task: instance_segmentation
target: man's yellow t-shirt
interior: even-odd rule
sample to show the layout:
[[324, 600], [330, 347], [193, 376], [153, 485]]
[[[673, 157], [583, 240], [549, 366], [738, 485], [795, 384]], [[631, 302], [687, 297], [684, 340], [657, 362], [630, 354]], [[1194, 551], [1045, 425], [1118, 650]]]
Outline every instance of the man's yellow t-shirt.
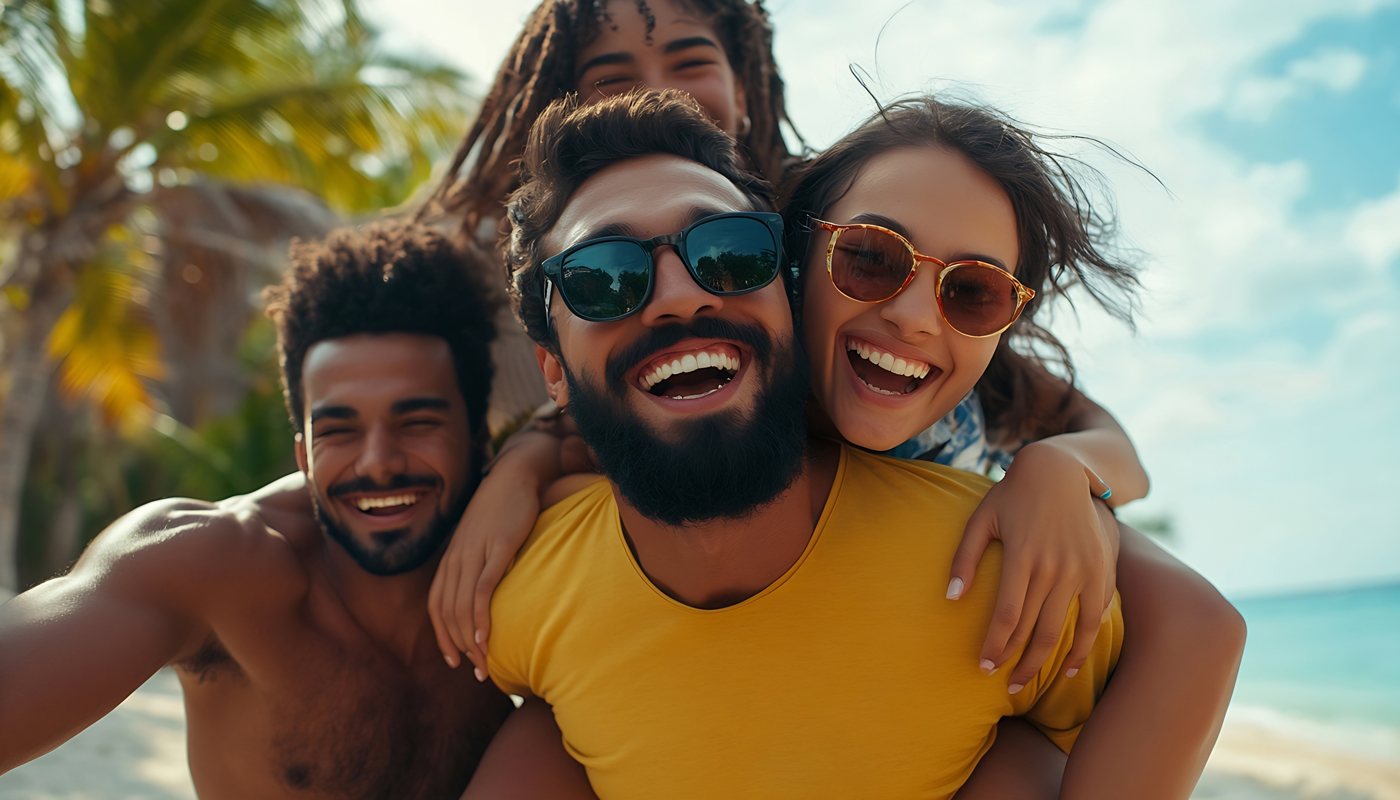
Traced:
[[552, 705], [568, 751], [583, 764], [599, 798], [949, 798], [960, 787], [994, 740], [996, 722], [1005, 715], [1025, 715], [1067, 751], [1089, 713], [1118, 657], [1123, 625], [1116, 598], [1086, 665], [1072, 680], [1061, 675], [1075, 616], [1067, 620], [1063, 640], [1034, 679], [1016, 695], [1007, 694], [1007, 668], [988, 678], [978, 668], [980, 650], [994, 607], [1001, 561], [999, 542], [987, 550], [971, 590], [956, 602], [944, 599], [951, 561], [971, 512], [992, 484], [981, 476], [936, 465], [885, 458], [843, 446], [834, 486], [806, 550], [790, 569], [763, 592], [718, 611], [692, 608], [664, 595], [644, 575], [625, 540], [610, 483], [599, 481], [544, 512], [493, 599], [489, 663], [492, 678], [508, 693], [539, 696]]

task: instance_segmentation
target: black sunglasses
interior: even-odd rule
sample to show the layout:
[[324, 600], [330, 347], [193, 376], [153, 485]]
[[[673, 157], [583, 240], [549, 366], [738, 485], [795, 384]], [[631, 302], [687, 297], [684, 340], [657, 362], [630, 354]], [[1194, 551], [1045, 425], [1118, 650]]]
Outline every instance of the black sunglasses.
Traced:
[[546, 321], [552, 292], [551, 283], [557, 286], [571, 313], [587, 321], [600, 322], [620, 320], [641, 309], [650, 298], [655, 281], [654, 251], [661, 246], [673, 246], [696, 283], [715, 295], [740, 295], [766, 287], [777, 275], [781, 260], [782, 216], [768, 212], [734, 212], [705, 217], [677, 233], [644, 240], [625, 236], [608, 236], [581, 242], [543, 261]]

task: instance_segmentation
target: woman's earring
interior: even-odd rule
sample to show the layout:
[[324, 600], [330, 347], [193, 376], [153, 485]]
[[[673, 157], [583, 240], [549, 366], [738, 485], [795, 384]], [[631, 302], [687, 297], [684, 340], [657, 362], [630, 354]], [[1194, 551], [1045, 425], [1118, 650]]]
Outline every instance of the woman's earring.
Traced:
[[740, 137], [746, 136], [751, 132], [752, 126], [751, 118], [746, 114], [741, 121], [738, 133]]

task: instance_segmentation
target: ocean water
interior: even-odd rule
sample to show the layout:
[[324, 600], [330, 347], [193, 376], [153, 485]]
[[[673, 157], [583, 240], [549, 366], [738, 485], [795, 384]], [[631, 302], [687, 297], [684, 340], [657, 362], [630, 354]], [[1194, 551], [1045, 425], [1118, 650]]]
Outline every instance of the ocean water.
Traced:
[[1390, 758], [1400, 753], [1400, 584], [1355, 589], [1233, 600], [1248, 624], [1247, 644], [1231, 708], [1231, 717], [1287, 730], [1292, 734]]

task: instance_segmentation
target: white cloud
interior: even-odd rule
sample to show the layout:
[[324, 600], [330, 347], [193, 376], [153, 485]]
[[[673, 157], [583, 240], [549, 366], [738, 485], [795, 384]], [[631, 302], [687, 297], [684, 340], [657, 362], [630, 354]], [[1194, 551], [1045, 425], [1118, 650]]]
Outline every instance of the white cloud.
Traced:
[[1400, 256], [1400, 181], [1395, 191], [1380, 199], [1362, 204], [1356, 211], [1347, 229], [1347, 236], [1355, 250], [1360, 254], [1367, 264], [1375, 268], [1384, 268]]
[[1286, 69], [1283, 77], [1247, 76], [1241, 79], [1225, 112], [1232, 118], [1257, 123], [1267, 122], [1286, 101], [1304, 97], [1313, 90], [1321, 89], [1336, 93], [1343, 93], [1354, 88], [1364, 76], [1368, 65], [1368, 58], [1354, 50], [1337, 48], [1322, 48], [1311, 56], [1293, 61]]
[[1303, 82], [1319, 86], [1338, 93], [1348, 91], [1356, 86], [1364, 75], [1368, 64], [1368, 59], [1354, 50], [1341, 48], [1323, 48], [1311, 57], [1293, 62], [1288, 69], [1289, 76]]

